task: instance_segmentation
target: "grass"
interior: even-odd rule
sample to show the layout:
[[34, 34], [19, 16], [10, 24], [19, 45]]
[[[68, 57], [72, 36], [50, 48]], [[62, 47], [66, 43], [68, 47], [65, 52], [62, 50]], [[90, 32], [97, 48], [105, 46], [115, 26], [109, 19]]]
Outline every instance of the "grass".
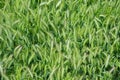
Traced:
[[0, 0], [0, 80], [120, 80], [120, 22], [120, 0]]

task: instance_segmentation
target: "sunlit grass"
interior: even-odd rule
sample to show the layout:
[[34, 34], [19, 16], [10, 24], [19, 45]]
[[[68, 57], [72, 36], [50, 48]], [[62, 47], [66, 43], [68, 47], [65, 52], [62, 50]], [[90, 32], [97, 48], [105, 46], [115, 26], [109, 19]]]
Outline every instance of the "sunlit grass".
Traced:
[[120, 1], [116, 0], [112, 1], [113, 0], [0, 0], [0, 80], [119, 80], [120, 78], [120, 21]]

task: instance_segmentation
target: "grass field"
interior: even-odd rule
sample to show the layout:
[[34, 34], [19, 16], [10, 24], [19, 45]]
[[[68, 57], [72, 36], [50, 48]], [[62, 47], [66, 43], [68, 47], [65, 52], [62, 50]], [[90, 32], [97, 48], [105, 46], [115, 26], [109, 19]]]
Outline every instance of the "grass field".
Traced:
[[0, 0], [0, 80], [120, 80], [120, 0]]

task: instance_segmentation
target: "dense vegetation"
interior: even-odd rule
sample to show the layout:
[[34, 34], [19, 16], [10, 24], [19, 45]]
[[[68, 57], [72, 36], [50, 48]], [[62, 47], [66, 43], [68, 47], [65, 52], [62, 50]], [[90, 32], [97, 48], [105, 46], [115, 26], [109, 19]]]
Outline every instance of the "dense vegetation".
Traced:
[[0, 0], [0, 80], [120, 80], [120, 0]]

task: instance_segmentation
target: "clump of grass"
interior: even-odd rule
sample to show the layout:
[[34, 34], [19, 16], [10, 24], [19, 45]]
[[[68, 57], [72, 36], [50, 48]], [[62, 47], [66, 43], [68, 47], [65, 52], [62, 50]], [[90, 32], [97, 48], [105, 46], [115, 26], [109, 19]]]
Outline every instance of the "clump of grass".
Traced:
[[54, 0], [1, 0], [0, 3], [0, 79], [3, 80], [80, 80], [100, 80], [98, 79], [104, 80], [108, 79], [109, 80], [119, 80], [120, 70], [120, 12], [120, 0], [111, 1], [105, 0], [106, 1], [94, 0], [58, 0], [60, 1]]

